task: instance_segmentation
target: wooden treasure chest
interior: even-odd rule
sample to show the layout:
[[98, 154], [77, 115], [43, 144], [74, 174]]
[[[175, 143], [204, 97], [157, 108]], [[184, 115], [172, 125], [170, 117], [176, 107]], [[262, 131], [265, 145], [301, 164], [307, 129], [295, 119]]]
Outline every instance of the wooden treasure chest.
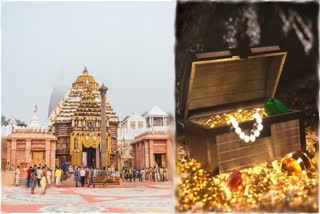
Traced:
[[287, 153], [297, 150], [305, 150], [305, 136], [303, 116], [303, 112], [290, 109], [285, 113], [268, 116], [265, 111], [264, 104], [267, 98], [274, 98], [285, 61], [287, 52], [281, 51], [277, 45], [269, 47], [258, 47], [249, 49], [246, 54], [238, 54], [236, 50], [231, 50], [196, 54], [190, 67], [191, 72], [187, 79], [184, 98], [184, 127], [178, 130], [178, 136], [184, 136], [190, 148], [190, 156], [205, 165], [208, 169], [221, 173], [252, 166], [267, 161], [279, 160]]

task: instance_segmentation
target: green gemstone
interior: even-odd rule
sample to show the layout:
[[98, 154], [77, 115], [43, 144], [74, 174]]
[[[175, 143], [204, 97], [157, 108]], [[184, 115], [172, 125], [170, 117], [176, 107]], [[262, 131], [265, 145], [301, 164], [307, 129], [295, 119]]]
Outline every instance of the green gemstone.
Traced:
[[280, 114], [288, 112], [288, 108], [279, 100], [274, 98], [269, 98], [265, 100], [264, 104], [265, 110], [269, 116], [276, 115], [276, 114]]

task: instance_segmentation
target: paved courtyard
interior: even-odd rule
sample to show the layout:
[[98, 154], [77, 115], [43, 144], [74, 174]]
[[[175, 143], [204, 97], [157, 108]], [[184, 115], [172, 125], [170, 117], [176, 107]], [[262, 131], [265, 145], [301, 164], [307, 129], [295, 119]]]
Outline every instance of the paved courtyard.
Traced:
[[168, 213], [172, 213], [173, 211], [172, 183], [150, 183], [152, 182], [141, 183], [135, 182], [137, 183], [123, 183], [119, 186], [113, 185], [106, 188], [97, 185], [96, 188], [78, 187], [65, 187], [57, 188], [53, 186], [48, 188], [46, 195], [41, 195], [39, 189], [36, 189], [36, 194], [32, 195], [30, 193], [30, 189], [25, 187], [5, 186], [2, 187], [1, 211], [5, 213], [12, 212], [63, 212], [72, 213], [79, 212], [83, 213], [92, 212], [137, 212], [139, 213], [144, 212], [153, 213], [157, 212]]

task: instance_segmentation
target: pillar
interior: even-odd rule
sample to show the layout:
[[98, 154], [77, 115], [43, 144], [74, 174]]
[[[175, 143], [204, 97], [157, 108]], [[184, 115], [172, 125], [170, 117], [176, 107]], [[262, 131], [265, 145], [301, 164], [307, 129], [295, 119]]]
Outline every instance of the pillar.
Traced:
[[26, 162], [30, 162], [32, 158], [31, 157], [31, 139], [26, 139], [26, 145], [25, 158]]
[[171, 139], [167, 139], [166, 144], [166, 154], [167, 152], [166, 159], [166, 166], [168, 171], [167, 174], [168, 179], [170, 182], [173, 178], [174, 169], [175, 161], [173, 158], [169, 158], [174, 156], [173, 153], [173, 148], [174, 150], [173, 146], [172, 141]]
[[142, 168], [143, 166], [144, 159], [143, 161], [144, 158], [143, 153], [143, 142], [142, 140], [139, 144], [139, 153], [140, 163], [139, 167]]
[[150, 164], [149, 165], [149, 160], [148, 153], [149, 155], [148, 142], [146, 141], [144, 141], [144, 150], [145, 150], [144, 154], [145, 164], [145, 168], [149, 168]]
[[55, 169], [56, 162], [55, 164], [55, 162], [56, 158], [55, 160], [56, 154], [56, 141], [52, 141], [51, 143], [50, 158], [50, 165], [47, 165], [51, 168], [49, 169]]
[[51, 148], [50, 140], [46, 140], [45, 143], [45, 164], [48, 166], [50, 166], [50, 148], [51, 150], [50, 146]]
[[[11, 164], [12, 159], [11, 161], [12, 157], [11, 159], [12, 152], [11, 147], [12, 149], [12, 143], [11, 141], [7, 141], [7, 161], [6, 166], [8, 171], [10, 167], [12, 163]], [[9, 163], [10, 165], [8, 165], [8, 161]]]
[[137, 162], [137, 147], [135, 142], [132, 146], [133, 151], [134, 155], [134, 166], [136, 166]]
[[101, 144], [99, 144], [96, 149], [96, 167], [99, 168], [100, 168], [100, 148]]
[[101, 97], [101, 162], [101, 167], [105, 166], [107, 167], [109, 163], [107, 163], [108, 158], [107, 155], [108, 147], [107, 149], [106, 134], [106, 93], [108, 89], [103, 83], [102, 85], [99, 89]]
[[135, 145], [136, 151], [136, 166], [137, 168], [139, 163], [140, 164], [139, 149], [139, 143], [138, 141]]
[[149, 162], [151, 167], [154, 167], [154, 161], [153, 146], [153, 140], [150, 140], [149, 143]]
[[145, 164], [146, 166], [145, 161], [145, 145], [143, 140], [141, 143], [142, 144], [141, 153], [141, 157], [142, 161], [141, 166], [143, 168], [145, 168]]
[[14, 139], [12, 140], [11, 149], [11, 159], [10, 163], [12, 166], [12, 163], [14, 167], [13, 170], [15, 170], [16, 166], [16, 159], [17, 161], [16, 157], [17, 159], [16, 154], [17, 156], [16, 152], [17, 144], [16, 139]]

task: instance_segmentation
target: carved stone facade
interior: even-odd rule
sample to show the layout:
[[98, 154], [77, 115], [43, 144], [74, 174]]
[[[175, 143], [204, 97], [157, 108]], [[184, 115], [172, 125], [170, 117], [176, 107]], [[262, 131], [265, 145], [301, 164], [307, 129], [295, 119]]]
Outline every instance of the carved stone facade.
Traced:
[[[42, 166], [46, 164], [49, 168], [54, 169], [55, 167], [56, 148], [56, 144], [57, 138], [53, 134], [49, 133], [47, 129], [37, 128], [25, 129], [21, 129], [13, 130], [12, 134], [11, 134], [6, 137], [7, 149], [7, 157], [8, 167], [13, 165], [13, 169], [20, 165], [20, 169], [26, 168], [35, 164], [41, 164]], [[22, 169], [22, 173], [21, 177], [26, 175], [25, 174]]]

